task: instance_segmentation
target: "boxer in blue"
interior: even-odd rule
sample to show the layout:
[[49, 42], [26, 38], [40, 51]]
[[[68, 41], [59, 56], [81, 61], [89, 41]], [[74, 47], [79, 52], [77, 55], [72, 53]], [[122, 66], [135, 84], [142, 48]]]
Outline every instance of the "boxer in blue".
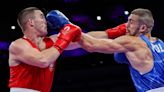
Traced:
[[109, 54], [114, 53], [115, 55], [115, 60], [120, 63], [123, 63], [128, 64], [132, 78], [135, 87], [138, 92], [163, 92], [164, 88], [164, 67], [164, 52], [164, 44], [160, 39], [153, 37], [151, 37], [151, 32], [153, 28], [154, 24], [154, 20], [151, 11], [147, 9], [138, 8], [138, 9], [133, 10], [128, 18], [128, 21], [126, 25], [126, 35], [113, 39], [98, 39], [87, 34], [83, 33], [82, 36], [80, 44], [81, 44], [83, 48], [90, 52], [97, 52]]

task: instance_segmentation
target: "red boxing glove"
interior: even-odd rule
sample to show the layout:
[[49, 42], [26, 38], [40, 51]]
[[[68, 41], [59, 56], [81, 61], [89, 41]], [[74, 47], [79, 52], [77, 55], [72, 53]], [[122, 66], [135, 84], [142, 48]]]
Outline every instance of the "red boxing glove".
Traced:
[[46, 49], [51, 47], [55, 44], [54, 43], [51, 39], [51, 38], [46, 37], [42, 40], [45, 42], [46, 48]]
[[122, 24], [117, 26], [113, 28], [107, 29], [106, 32], [108, 34], [108, 38], [113, 39], [126, 34], [126, 23], [124, 23]]
[[73, 24], [66, 24], [61, 30], [59, 34], [58, 38], [54, 45], [55, 49], [56, 47], [61, 54], [63, 50], [68, 46], [71, 41], [74, 42], [79, 41], [81, 36], [81, 28]]

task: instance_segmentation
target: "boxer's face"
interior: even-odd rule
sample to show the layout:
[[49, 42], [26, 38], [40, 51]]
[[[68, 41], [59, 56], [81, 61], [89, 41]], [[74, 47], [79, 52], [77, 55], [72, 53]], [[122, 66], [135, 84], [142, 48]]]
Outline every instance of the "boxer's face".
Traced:
[[126, 25], [127, 29], [126, 27], [127, 31], [127, 34], [133, 36], [137, 35], [138, 34], [139, 34], [140, 25], [139, 22], [139, 16], [132, 14], [131, 14], [128, 19], [127, 26]]
[[46, 36], [47, 34], [47, 23], [44, 15], [43, 12], [39, 11], [41, 10], [36, 10], [34, 14], [35, 15], [34, 24], [35, 29], [39, 31], [40, 36]]

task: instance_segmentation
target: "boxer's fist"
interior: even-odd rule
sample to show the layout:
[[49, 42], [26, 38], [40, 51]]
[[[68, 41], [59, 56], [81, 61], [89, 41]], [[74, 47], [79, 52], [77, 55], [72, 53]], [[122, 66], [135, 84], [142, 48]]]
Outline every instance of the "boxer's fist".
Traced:
[[68, 18], [61, 12], [58, 10], [51, 10], [48, 14], [47, 12], [46, 18], [48, 25], [49, 30], [58, 31], [62, 28], [63, 28], [65, 24], [69, 24], [70, 22]]
[[113, 39], [126, 34], [126, 23], [119, 25], [113, 28], [107, 29], [106, 32], [108, 34], [108, 38]]
[[66, 24], [61, 30], [59, 33], [58, 38], [55, 44], [55, 46], [58, 50], [60, 53], [66, 48], [71, 41], [76, 42], [74, 41], [79, 41], [81, 37], [81, 28], [73, 24]]

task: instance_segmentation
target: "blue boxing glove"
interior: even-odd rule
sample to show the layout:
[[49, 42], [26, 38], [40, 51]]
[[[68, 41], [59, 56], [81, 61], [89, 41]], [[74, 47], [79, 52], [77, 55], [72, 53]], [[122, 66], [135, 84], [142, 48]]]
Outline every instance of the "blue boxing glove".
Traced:
[[50, 30], [57, 31], [57, 32], [62, 28], [63, 28], [65, 24], [67, 24], [71, 23], [67, 17], [61, 12], [58, 10], [52, 10], [46, 15], [46, 19], [48, 24], [48, 29]]
[[81, 36], [81, 29], [80, 27], [73, 24], [69, 21], [69, 20], [64, 14], [57, 10], [53, 10], [49, 12], [46, 16], [46, 18], [48, 25], [49, 30], [55, 32], [53, 31], [59, 32], [58, 37], [55, 43], [54, 42], [54, 47], [61, 53], [62, 53], [64, 49], [68, 46], [70, 42], [76, 42], [80, 40]]

